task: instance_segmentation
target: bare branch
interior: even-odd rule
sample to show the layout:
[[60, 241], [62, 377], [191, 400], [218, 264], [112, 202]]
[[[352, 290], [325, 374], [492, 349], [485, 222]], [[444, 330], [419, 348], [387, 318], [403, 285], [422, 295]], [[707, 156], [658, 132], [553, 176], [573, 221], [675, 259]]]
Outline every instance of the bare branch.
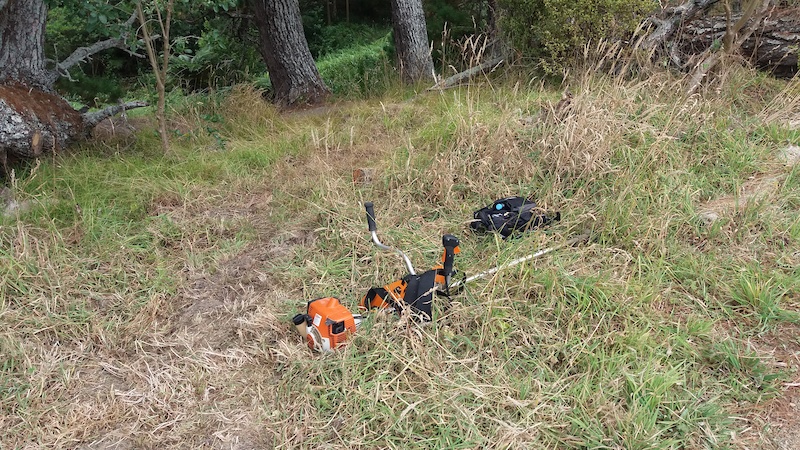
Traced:
[[149, 60], [155, 76], [156, 76], [156, 82], [159, 87], [163, 86], [163, 81], [160, 76], [161, 73], [158, 66], [158, 61], [153, 44], [153, 39], [148, 28], [142, 5], [140, 0], [137, 0], [136, 5], [136, 13], [140, 23], [146, 50], [147, 50]]
[[452, 76], [437, 83], [433, 86], [427, 89], [429, 91], [447, 89], [457, 85], [466, 80], [468, 80], [477, 75], [483, 73], [487, 70], [492, 71], [505, 62], [506, 56], [501, 56], [459, 73]]
[[59, 63], [57, 65], [58, 71], [63, 73], [72, 67], [82, 62], [92, 55], [111, 48], [118, 48], [125, 44], [120, 38], [112, 38], [103, 41], [97, 42], [89, 46], [84, 47], [80, 47], [74, 51], [71, 55]]
[[107, 118], [128, 110], [143, 107], [149, 106], [148, 102], [140, 101], [133, 101], [125, 103], [113, 105], [99, 111], [83, 114], [84, 122], [88, 128], [94, 128], [98, 123]]
[[174, 0], [168, 0], [166, 7], [166, 18], [162, 17], [160, 5], [156, 2], [155, 9], [158, 20], [163, 35], [163, 59], [160, 67], [156, 52], [153, 43], [153, 39], [149, 29], [148, 24], [143, 11], [142, 0], [136, 0], [135, 4], [137, 17], [141, 25], [141, 29], [143, 40], [156, 80], [156, 85], [158, 93], [158, 102], [156, 114], [159, 124], [159, 133], [161, 137], [163, 150], [166, 154], [169, 150], [169, 142], [167, 134], [165, 113], [166, 91], [166, 83], [168, 72], [168, 66], [170, 50], [170, 40], [169, 36], [170, 26], [174, 3]]
[[85, 47], [81, 47], [77, 49], [68, 57], [56, 65], [56, 68], [50, 76], [54, 81], [67, 73], [69, 69], [102, 51], [113, 48], [119, 48], [127, 51], [135, 56], [141, 56], [131, 52], [127, 47], [126, 42], [131, 30], [132, 26], [136, 19], [136, 13], [134, 12], [123, 25], [124, 27], [123, 31], [118, 38], [110, 38]]

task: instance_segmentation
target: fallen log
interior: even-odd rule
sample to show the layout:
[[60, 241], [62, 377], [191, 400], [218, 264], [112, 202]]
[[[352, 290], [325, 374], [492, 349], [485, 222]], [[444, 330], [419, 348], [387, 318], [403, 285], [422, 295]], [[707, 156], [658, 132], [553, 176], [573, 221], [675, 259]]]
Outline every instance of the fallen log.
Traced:
[[0, 84], [0, 155], [0, 160], [13, 159], [32, 159], [64, 148], [75, 141], [87, 137], [98, 123], [104, 119], [129, 109], [147, 106], [147, 102], [137, 101], [111, 106], [100, 111], [86, 113], [82, 114], [74, 109], [59, 95], [34, 88], [30, 88], [16, 83]]
[[650, 50], [669, 41], [682, 25], [690, 22], [703, 15], [720, 0], [690, 0], [678, 6], [666, 8], [662, 9], [659, 13], [652, 16], [648, 19], [655, 27], [643, 42], [644, 48]]
[[[654, 52], [654, 56], [668, 58], [674, 66], [683, 71], [696, 71], [699, 67], [721, 57], [711, 55], [721, 47], [735, 47], [735, 52], [729, 49], [728, 53], [740, 55], [748, 59], [758, 68], [770, 72], [777, 77], [790, 78], [798, 72], [798, 48], [800, 44], [800, 7], [769, 7], [764, 14], [758, 14], [758, 19], [747, 17], [742, 21], [742, 13], [726, 15], [718, 0], [688, 0], [678, 6], [666, 8], [651, 16], [648, 21], [653, 27], [642, 43], [643, 47]], [[726, 36], [729, 26], [735, 30]], [[701, 79], [704, 74], [697, 73]]]
[[[798, 50], [800, 46], [800, 7], [791, 9], [773, 10], [753, 32], [750, 36], [741, 43], [738, 53], [750, 60], [758, 69], [769, 71], [779, 78], [792, 78], [798, 72]], [[687, 25], [677, 43], [679, 53], [686, 55], [694, 55], [713, 47], [722, 41], [727, 25], [726, 17], [717, 16], [699, 19]]]
[[467, 70], [454, 75], [439, 82], [427, 89], [428, 91], [449, 89], [467, 80], [488, 70], [492, 71], [505, 62], [506, 58], [505, 56], [501, 56], [488, 61]]

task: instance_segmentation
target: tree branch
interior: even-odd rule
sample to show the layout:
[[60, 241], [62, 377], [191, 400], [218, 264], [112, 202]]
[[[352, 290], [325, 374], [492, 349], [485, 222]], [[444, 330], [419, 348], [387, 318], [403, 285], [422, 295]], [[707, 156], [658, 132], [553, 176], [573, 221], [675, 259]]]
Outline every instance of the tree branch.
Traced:
[[7, 2], [7, 0], [0, 0], [0, 10], [2, 10], [5, 6]]
[[83, 114], [84, 122], [88, 128], [94, 128], [98, 123], [107, 118], [128, 110], [143, 107], [149, 106], [148, 102], [140, 101], [133, 101], [125, 103], [109, 106], [102, 110]]
[[[93, 55], [105, 50], [112, 48], [119, 48], [127, 51], [135, 56], [142, 56], [129, 51], [126, 45], [127, 38], [136, 19], [136, 12], [134, 12], [123, 25], [124, 30], [119, 37], [106, 39], [85, 47], [79, 47], [70, 55], [65, 59], [57, 64], [50, 76], [53, 82], [68, 72], [69, 69], [82, 62]], [[1, 3], [8, 0], [0, 0]]]
[[80, 47], [74, 51], [71, 55], [59, 63], [57, 65], [57, 72], [64, 73], [74, 66], [82, 62], [91, 56], [105, 50], [112, 48], [118, 48], [124, 45], [124, 41], [119, 38], [111, 38], [106, 40], [98, 42], [86, 47]]

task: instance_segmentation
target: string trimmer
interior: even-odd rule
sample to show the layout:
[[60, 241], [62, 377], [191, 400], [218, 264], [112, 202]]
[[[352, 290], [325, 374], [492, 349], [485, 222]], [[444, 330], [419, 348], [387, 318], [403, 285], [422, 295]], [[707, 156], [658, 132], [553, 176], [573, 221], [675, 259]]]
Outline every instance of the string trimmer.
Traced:
[[[450, 234], [443, 235], [442, 242], [444, 248], [440, 264], [418, 275], [408, 256], [402, 251], [382, 243], [378, 236], [373, 202], [365, 202], [368, 227], [374, 244], [380, 249], [397, 253], [403, 260], [408, 271], [405, 276], [381, 287], [373, 287], [360, 300], [359, 309], [364, 312], [376, 309], [410, 315], [424, 321], [430, 321], [432, 316], [433, 293], [448, 296], [453, 292], [462, 288], [468, 283], [549, 253], [555, 250], [588, 240], [588, 234], [581, 235], [560, 244], [511, 261], [475, 275], [451, 282], [455, 273], [454, 258], [460, 251], [458, 238]], [[293, 321], [299, 332], [305, 336], [309, 347], [317, 350], [330, 351], [344, 344], [351, 334], [356, 333], [363, 316], [353, 314], [335, 297], [327, 297], [313, 300], [307, 303], [307, 313], [295, 315]]]
[[[382, 250], [393, 251], [401, 256], [408, 270], [405, 276], [382, 287], [372, 287], [360, 301], [359, 309], [366, 312], [375, 308], [400, 314], [408, 313], [424, 321], [431, 321], [433, 294], [437, 292], [447, 295], [454, 271], [454, 256], [460, 252], [458, 238], [447, 233], [442, 239], [444, 249], [441, 263], [421, 274], [417, 274], [408, 256], [400, 250], [383, 244], [378, 237], [373, 202], [365, 202], [368, 226], [374, 244]], [[295, 315], [293, 321], [301, 335], [305, 336], [309, 347], [318, 350], [329, 351], [343, 344], [351, 334], [356, 332], [362, 319], [362, 315], [353, 315], [335, 296], [313, 300], [307, 303], [307, 313]]]

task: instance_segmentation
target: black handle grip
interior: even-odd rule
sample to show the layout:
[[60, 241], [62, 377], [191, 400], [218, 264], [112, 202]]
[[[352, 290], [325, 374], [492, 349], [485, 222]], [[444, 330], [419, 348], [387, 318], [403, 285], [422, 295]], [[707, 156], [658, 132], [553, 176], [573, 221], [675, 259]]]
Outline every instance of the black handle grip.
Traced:
[[368, 226], [370, 232], [378, 230], [375, 221], [374, 206], [372, 202], [366, 202], [364, 205], [366, 210]]
[[442, 241], [443, 245], [445, 249], [445, 257], [443, 265], [443, 269], [445, 278], [448, 284], [453, 271], [454, 259], [454, 250], [459, 244], [458, 238], [452, 235], [448, 234], [443, 236]]

